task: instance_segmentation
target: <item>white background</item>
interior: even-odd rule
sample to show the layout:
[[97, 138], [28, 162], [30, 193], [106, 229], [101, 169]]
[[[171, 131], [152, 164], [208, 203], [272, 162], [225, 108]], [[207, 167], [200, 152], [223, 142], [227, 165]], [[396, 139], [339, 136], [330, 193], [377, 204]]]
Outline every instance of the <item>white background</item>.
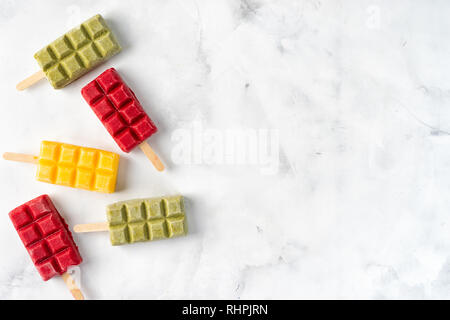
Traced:
[[[450, 107], [450, 19], [449, 1], [289, 1], [249, 0], [23, 1], [1, 0], [0, 5], [0, 91], [2, 114], [0, 121], [0, 150], [37, 154], [41, 139], [53, 140], [114, 151], [122, 155], [116, 194], [106, 195], [36, 182], [34, 165], [0, 161], [0, 299], [71, 299], [60, 277], [43, 283], [7, 216], [11, 209], [41, 194], [48, 193], [70, 225], [105, 221], [105, 205], [119, 200], [180, 193], [186, 196], [190, 233], [186, 238], [116, 247], [110, 246], [107, 233], [74, 235], [85, 262], [80, 266], [82, 289], [88, 299], [117, 299], [228, 298], [232, 299], [289, 298], [450, 298]], [[104, 16], [123, 46], [122, 53], [61, 91], [54, 90], [45, 80], [25, 92], [16, 92], [14, 84], [38, 69], [32, 54], [57, 37], [98, 12]], [[112, 65], [122, 74], [160, 130], [149, 141], [169, 168], [162, 174], [155, 171], [140, 150], [124, 155], [80, 96], [81, 87]], [[276, 129], [279, 133], [279, 165], [277, 174], [264, 175], [256, 165], [196, 164], [176, 164], [172, 157], [174, 132], [197, 121], [211, 129]]]

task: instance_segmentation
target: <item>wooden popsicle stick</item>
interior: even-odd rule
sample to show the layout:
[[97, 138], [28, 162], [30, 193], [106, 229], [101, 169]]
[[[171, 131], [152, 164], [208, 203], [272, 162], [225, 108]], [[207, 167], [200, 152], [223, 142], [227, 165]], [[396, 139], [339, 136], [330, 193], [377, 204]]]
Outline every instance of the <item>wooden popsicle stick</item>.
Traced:
[[25, 154], [17, 153], [13, 153], [7, 152], [3, 154], [3, 158], [6, 160], [12, 161], [29, 163], [38, 164], [39, 162], [39, 157], [37, 156]]
[[108, 223], [106, 222], [100, 222], [102, 223], [83, 224], [79, 224], [74, 226], [74, 231], [77, 233], [98, 232], [109, 231]]
[[165, 169], [164, 165], [156, 154], [147, 142], [143, 142], [143, 143], [139, 145], [139, 146], [144, 153], [158, 171], [162, 171]]
[[45, 73], [41, 70], [41, 71], [35, 73], [17, 84], [16, 87], [17, 90], [22, 91], [33, 85], [46, 77]]
[[76, 284], [74, 280], [68, 272], [67, 272], [62, 275], [62, 277], [63, 279], [70, 291], [75, 300], [84, 300], [84, 297], [81, 291]]

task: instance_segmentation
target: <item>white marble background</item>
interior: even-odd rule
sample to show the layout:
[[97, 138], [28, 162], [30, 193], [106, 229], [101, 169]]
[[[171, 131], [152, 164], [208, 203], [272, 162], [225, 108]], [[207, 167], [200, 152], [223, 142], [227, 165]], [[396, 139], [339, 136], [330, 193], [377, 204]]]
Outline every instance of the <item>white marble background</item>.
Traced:
[[[190, 235], [180, 239], [118, 247], [110, 247], [107, 234], [74, 235], [85, 261], [81, 266], [81, 286], [88, 299], [125, 299], [224, 298], [228, 299], [323, 298], [450, 298], [450, 72], [450, 3], [446, 1], [360, 1], [241, 0], [27, 1], [1, 0], [0, 5], [0, 93], [2, 109], [0, 120], [0, 151], [38, 153], [40, 140], [48, 139], [111, 150], [122, 154], [117, 193], [106, 195], [45, 184], [34, 180], [35, 168], [31, 165], [0, 161], [0, 256], [0, 299], [71, 299], [61, 278], [42, 282], [6, 215], [11, 209], [41, 194], [48, 192], [69, 224], [105, 221], [105, 204], [130, 198], [179, 193], [186, 195]], [[38, 69], [32, 55], [42, 46], [96, 13], [103, 14], [124, 46], [124, 52], [63, 90], [57, 91], [44, 82], [21, 94], [14, 89], [15, 83]], [[169, 167], [166, 173], [157, 173], [139, 151], [123, 155], [80, 96], [81, 87], [111, 65], [122, 73], [160, 129], [150, 141]], [[279, 131], [279, 166], [277, 174], [262, 174], [257, 166], [209, 163], [175, 164], [173, 134], [197, 121], [211, 129], [274, 129]]]

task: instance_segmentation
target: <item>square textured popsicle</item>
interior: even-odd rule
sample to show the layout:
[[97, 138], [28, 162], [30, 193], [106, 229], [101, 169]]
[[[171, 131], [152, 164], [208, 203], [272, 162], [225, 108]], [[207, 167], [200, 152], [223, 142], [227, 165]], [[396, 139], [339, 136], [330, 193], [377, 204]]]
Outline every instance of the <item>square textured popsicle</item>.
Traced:
[[132, 200], [115, 203], [107, 207], [107, 216], [110, 234], [111, 245], [119, 245], [143, 241], [148, 241], [185, 235], [187, 231], [185, 219], [183, 196], [172, 196], [170, 197], [164, 197]]
[[125, 152], [129, 152], [137, 146], [142, 143], [158, 130], [143, 108], [131, 89], [127, 86], [114, 68], [107, 70], [87, 85], [82, 90], [82, 94], [84, 98], [89, 105], [119, 146]]
[[50, 44], [36, 53], [34, 56], [51, 84], [56, 89], [62, 88], [83, 75], [101, 63], [117, 53], [120, 52], [121, 48], [114, 35], [108, 27], [102, 16], [98, 14], [60, 37]]
[[112, 193], [115, 189], [119, 160], [119, 155], [114, 153], [90, 148], [86, 148], [68, 144], [47, 141], [43, 141], [41, 145], [37, 175], [37, 180], [50, 183], [106, 193]]
[[80, 254], [67, 225], [54, 206], [48, 195], [42, 195], [18, 207], [10, 212], [9, 216], [32, 260], [44, 281], [46, 281], [56, 275], [61, 275], [65, 273], [69, 267], [79, 265], [82, 261]]

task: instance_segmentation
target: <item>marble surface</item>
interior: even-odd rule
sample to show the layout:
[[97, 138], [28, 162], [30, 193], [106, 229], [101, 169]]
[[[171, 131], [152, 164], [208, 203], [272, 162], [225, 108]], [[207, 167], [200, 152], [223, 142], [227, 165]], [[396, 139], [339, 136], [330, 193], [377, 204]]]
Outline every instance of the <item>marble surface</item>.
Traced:
[[[3, 113], [0, 119], [0, 150], [38, 154], [40, 141], [46, 139], [105, 149], [122, 154], [117, 193], [106, 195], [36, 182], [34, 165], [0, 161], [0, 255], [0, 299], [71, 299], [61, 278], [43, 283], [6, 215], [11, 209], [41, 194], [48, 193], [70, 225], [105, 221], [105, 204], [132, 198], [181, 193], [185, 194], [190, 233], [186, 238], [118, 247], [110, 246], [107, 233], [74, 235], [85, 262], [75, 272], [87, 299], [195, 299], [402, 298], [450, 298], [450, 130], [449, 21], [450, 5], [449, 1], [407, 1], [193, 0], [75, 1], [0, 1], [0, 35], [3, 45], [0, 54], [0, 93]], [[123, 45], [122, 53], [61, 91], [54, 90], [44, 81], [21, 94], [13, 88], [18, 81], [37, 70], [33, 53], [71, 27], [98, 13], [103, 14]], [[139, 150], [124, 155], [79, 95], [81, 87], [112, 65], [121, 72], [159, 128], [159, 133], [149, 140], [169, 168], [164, 174], [157, 173]]]

